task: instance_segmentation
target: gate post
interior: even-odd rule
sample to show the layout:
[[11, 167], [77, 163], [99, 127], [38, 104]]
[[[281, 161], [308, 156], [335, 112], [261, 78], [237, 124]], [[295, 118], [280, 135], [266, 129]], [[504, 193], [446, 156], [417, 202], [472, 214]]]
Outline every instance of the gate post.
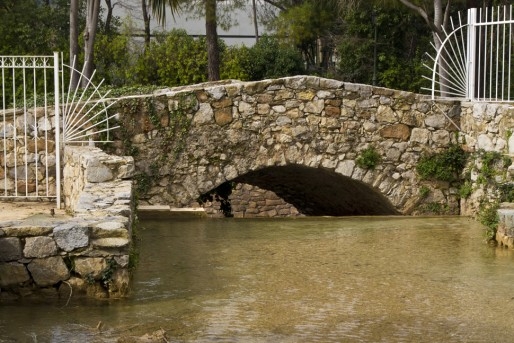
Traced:
[[477, 8], [469, 8], [468, 11], [468, 20], [467, 43], [466, 70], [466, 96], [469, 100], [473, 100], [475, 96], [475, 73], [476, 51], [476, 25]]
[[55, 114], [54, 118], [55, 122], [55, 138], [56, 178], [56, 208], [60, 210], [61, 204], [61, 169], [60, 146], [60, 142], [61, 138], [60, 131], [60, 78], [59, 57], [59, 53], [54, 51], [54, 92]]

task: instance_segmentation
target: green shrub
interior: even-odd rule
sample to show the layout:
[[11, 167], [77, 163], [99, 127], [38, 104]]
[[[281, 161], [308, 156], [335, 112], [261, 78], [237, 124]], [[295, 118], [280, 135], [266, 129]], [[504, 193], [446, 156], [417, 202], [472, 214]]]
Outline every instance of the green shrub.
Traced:
[[503, 202], [514, 202], [514, 184], [510, 183], [505, 183], [507, 184], [503, 184], [499, 185], [500, 197], [500, 201]]
[[234, 79], [244, 81], [250, 80], [248, 71], [243, 67], [249, 63], [250, 55], [250, 48], [243, 46], [238, 47], [234, 46], [228, 46], [225, 50], [221, 52], [221, 65], [220, 67], [221, 79]]
[[242, 66], [250, 80], [260, 80], [270, 78], [277, 78], [294, 75], [303, 74], [304, 70], [302, 58], [301, 54], [293, 48], [286, 45], [280, 45], [278, 39], [264, 35], [258, 41], [254, 46], [250, 48], [248, 59], [242, 61]]
[[368, 147], [361, 152], [360, 156], [356, 159], [356, 163], [358, 167], [365, 169], [373, 169], [379, 164], [381, 159], [379, 154], [374, 147]]
[[166, 34], [158, 36], [147, 48], [144, 54], [139, 58], [136, 69], [136, 83], [145, 84], [150, 84], [166, 86], [176, 86], [192, 84], [204, 82], [207, 80], [207, 51], [204, 37], [196, 39], [188, 35], [185, 30], [175, 29]]
[[443, 215], [450, 214], [450, 210], [447, 204], [443, 204], [435, 202], [429, 202], [424, 204], [419, 208], [421, 209], [423, 214], [439, 215]]
[[456, 145], [452, 145], [447, 149], [439, 153], [421, 156], [417, 166], [417, 172], [422, 179], [430, 179], [451, 182], [460, 180], [460, 175], [465, 165], [467, 158], [466, 154], [460, 146]]
[[488, 241], [494, 240], [496, 233], [499, 221], [499, 217], [497, 211], [499, 207], [499, 202], [487, 203], [483, 202], [480, 206], [479, 211], [477, 217], [478, 221], [483, 225], [486, 226], [486, 237]]
[[459, 189], [459, 195], [461, 199], [467, 199], [472, 194], [473, 188], [472, 190], [472, 185], [470, 181], [467, 181], [463, 183]]
[[430, 189], [426, 186], [421, 186], [419, 192], [420, 190], [420, 198], [425, 199], [423, 198], [427, 198], [430, 192]]

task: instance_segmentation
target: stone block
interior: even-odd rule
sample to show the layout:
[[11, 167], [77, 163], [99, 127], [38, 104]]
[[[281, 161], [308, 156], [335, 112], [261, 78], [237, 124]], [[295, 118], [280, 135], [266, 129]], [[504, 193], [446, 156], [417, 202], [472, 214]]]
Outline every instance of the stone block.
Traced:
[[66, 283], [62, 283], [59, 288], [58, 292], [61, 298], [66, 299], [71, 295], [84, 294], [87, 292], [87, 285], [86, 281], [80, 278], [76, 277], [70, 277], [67, 281]]
[[417, 128], [413, 128], [411, 133], [410, 140], [410, 141], [419, 143], [424, 144], [428, 143], [429, 138], [430, 134], [430, 131], [426, 129]]
[[42, 287], [54, 285], [61, 281], [64, 281], [68, 279], [70, 275], [67, 267], [63, 260], [61, 256], [55, 256], [42, 259], [36, 259], [29, 263], [27, 267], [34, 281], [37, 285]]
[[38, 138], [37, 141], [32, 139], [28, 141], [26, 147], [28, 152], [31, 153], [39, 152], [40, 153], [45, 151], [52, 152], [55, 150], [55, 142], [50, 140], [46, 141], [46, 143], [44, 139]]
[[29, 182], [22, 180], [18, 181], [17, 181], [16, 185], [18, 193], [23, 195], [27, 195], [36, 191], [36, 183], [34, 182]]
[[305, 105], [304, 111], [307, 113], [309, 113], [320, 114], [324, 108], [325, 105], [324, 100], [312, 100], [314, 101], [307, 102]]
[[58, 251], [57, 247], [54, 241], [51, 237], [28, 237], [25, 242], [25, 246], [23, 252], [24, 256], [27, 258], [43, 258], [56, 255]]
[[408, 140], [410, 136], [410, 129], [407, 125], [403, 124], [395, 124], [397, 125], [392, 125], [384, 127], [380, 130], [380, 133], [381, 137], [385, 138], [389, 138], [398, 139], [402, 141], [408, 141]]
[[127, 295], [129, 290], [130, 281], [130, 277], [129, 273], [127, 269], [116, 269], [112, 275], [112, 276], [108, 283], [110, 297], [123, 297]]
[[91, 161], [91, 163], [88, 163], [86, 171], [86, 178], [87, 182], [97, 183], [101, 183], [113, 180], [114, 176], [110, 168], [98, 161]]
[[201, 103], [198, 110], [194, 116], [193, 119], [193, 124], [197, 125], [206, 124], [212, 121], [214, 117], [214, 113], [212, 108], [210, 104], [208, 103]]
[[115, 256], [114, 259], [119, 266], [123, 268], [127, 268], [129, 264], [129, 255], [123, 255], [119, 256]]
[[0, 261], [3, 262], [10, 261], [14, 261], [22, 258], [22, 252], [21, 243], [19, 239], [15, 237], [6, 237], [4, 238], [0, 238]]
[[443, 128], [446, 126], [447, 120], [445, 116], [443, 115], [430, 115], [425, 118], [425, 123], [428, 127], [439, 128]]
[[55, 241], [59, 247], [65, 251], [69, 252], [79, 248], [87, 247], [89, 243], [89, 228], [75, 223], [68, 223], [55, 227], [53, 231]]
[[0, 287], [9, 287], [16, 286], [20, 284], [24, 283], [30, 280], [30, 276], [25, 266], [20, 263], [12, 262], [10, 263], [0, 263]]
[[117, 237], [128, 238], [128, 231], [123, 222], [117, 221], [106, 221], [96, 224], [92, 229], [92, 236], [96, 238]]
[[224, 126], [231, 123], [233, 121], [232, 110], [229, 106], [224, 108], [216, 109], [214, 112], [215, 122], [220, 126]]
[[[14, 237], [40, 236], [45, 236], [51, 233], [54, 227], [48, 226], [36, 226], [28, 225], [26, 226], [14, 226], [2, 228], [3, 233], [4, 232], [5, 236]], [[0, 250], [1, 252], [1, 247]]]
[[125, 238], [113, 237], [115, 238], [106, 238], [96, 239], [92, 242], [94, 247], [107, 248], [119, 248], [128, 246], [129, 242], [129, 239]]
[[97, 280], [99, 279], [103, 271], [107, 268], [107, 264], [105, 258], [99, 257], [88, 257], [86, 258], [76, 258], [74, 261], [74, 271], [83, 277], [90, 276]]

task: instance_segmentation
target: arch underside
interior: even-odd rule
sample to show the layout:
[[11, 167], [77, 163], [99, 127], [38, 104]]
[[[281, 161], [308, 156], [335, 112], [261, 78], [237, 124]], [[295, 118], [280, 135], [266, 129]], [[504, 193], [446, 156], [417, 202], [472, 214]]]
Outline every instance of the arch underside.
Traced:
[[266, 190], [272, 191], [284, 200], [297, 208], [300, 213], [313, 216], [339, 216], [362, 215], [394, 215], [399, 213], [385, 196], [378, 191], [364, 183], [323, 168], [314, 168], [297, 165], [279, 166], [269, 167], [249, 172], [233, 180], [234, 182], [250, 184]]

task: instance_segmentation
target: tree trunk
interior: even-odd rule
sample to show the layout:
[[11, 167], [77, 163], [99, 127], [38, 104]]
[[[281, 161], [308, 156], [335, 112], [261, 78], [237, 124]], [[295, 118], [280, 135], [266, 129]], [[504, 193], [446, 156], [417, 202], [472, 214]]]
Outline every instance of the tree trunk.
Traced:
[[217, 29], [216, 6], [216, 0], [205, 0], [206, 31], [206, 36], [208, 59], [208, 81], [216, 81], [220, 79], [220, 62]]
[[86, 15], [86, 26], [84, 34], [84, 51], [85, 55], [84, 62], [84, 77], [82, 80], [82, 87], [86, 86], [93, 73], [94, 67], [94, 44], [97, 28], [99, 14], [100, 4], [100, 0], [87, 0]]
[[258, 26], [257, 15], [256, 0], [252, 0], [253, 19], [254, 25], [255, 36], [256, 42], [258, 42], [259, 36]]
[[[444, 11], [441, 0], [434, 0], [434, 17], [433, 22], [436, 29], [433, 33], [434, 44], [438, 52], [442, 47], [442, 42], [445, 38], [443, 29], [442, 29], [445, 23], [444, 16], [445, 18]], [[449, 76], [447, 70], [447, 63], [445, 62], [446, 56], [444, 49], [441, 53], [439, 62], [437, 67], [438, 67], [440, 87], [440, 96], [446, 96], [449, 89], [447, 85], [448, 81], [447, 80]]]
[[77, 63], [76, 59], [78, 56], [78, 0], [71, 0], [70, 3], [70, 64], [71, 68], [72, 66], [70, 77], [70, 83], [71, 89], [75, 90], [78, 86], [79, 76], [79, 72], [75, 69], [77, 69]]
[[105, 0], [107, 11], [105, 22], [105, 33], [108, 34], [109, 34], [111, 30], [111, 26], [113, 14], [113, 8], [112, 1], [110, 0]]
[[151, 36], [150, 25], [150, 17], [148, 11], [147, 1], [145, 0], [141, 1], [142, 5], [142, 9], [144, 25], [144, 35], [145, 49], [149, 47], [150, 43]]

